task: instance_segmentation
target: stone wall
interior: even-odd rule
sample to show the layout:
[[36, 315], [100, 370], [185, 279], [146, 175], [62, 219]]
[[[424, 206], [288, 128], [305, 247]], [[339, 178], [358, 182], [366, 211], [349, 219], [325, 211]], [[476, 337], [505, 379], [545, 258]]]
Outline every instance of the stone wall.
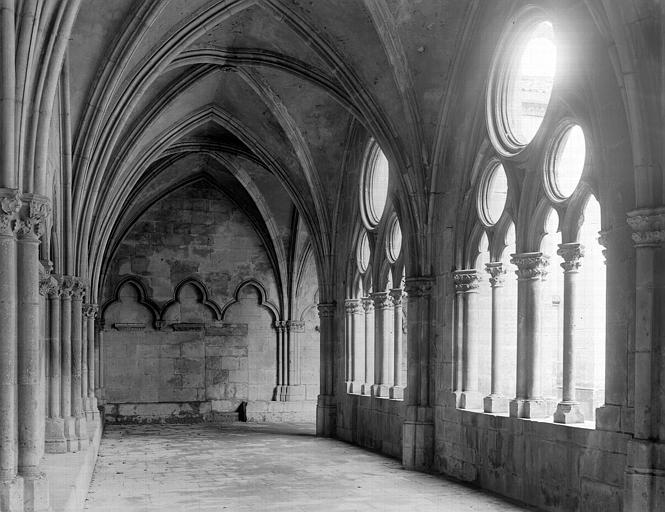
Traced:
[[629, 435], [595, 430], [592, 423], [585, 427], [576, 427], [453, 409], [448, 407], [437, 407], [435, 429], [436, 433], [435, 470], [521, 501], [533, 504], [544, 510], [582, 510], [586, 512], [597, 512], [622, 509], [624, 481]]
[[123, 239], [112, 261], [106, 288], [108, 300], [103, 308], [104, 401], [107, 421], [195, 421], [231, 418], [235, 412], [249, 420], [313, 420], [318, 389], [318, 347], [317, 324], [309, 321], [300, 335], [302, 379], [305, 398], [297, 402], [275, 402], [277, 365], [277, 332], [274, 325], [279, 316], [276, 281], [265, 249], [248, 219], [229, 199], [211, 187], [195, 183], [174, 192], [157, 202], [140, 217]]

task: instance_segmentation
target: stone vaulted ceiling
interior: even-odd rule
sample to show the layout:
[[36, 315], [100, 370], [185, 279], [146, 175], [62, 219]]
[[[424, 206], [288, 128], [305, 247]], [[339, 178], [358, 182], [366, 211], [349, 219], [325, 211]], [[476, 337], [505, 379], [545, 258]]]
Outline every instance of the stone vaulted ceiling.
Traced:
[[[420, 195], [427, 187], [422, 170], [430, 160], [443, 96], [451, 73], [458, 38], [475, 2], [387, 2], [383, 0], [250, 1], [164, 0], [87, 0], [82, 2], [69, 44], [65, 69], [69, 83], [74, 193], [73, 223], [82, 238], [77, 250], [79, 263], [93, 272], [93, 280], [99, 282], [103, 259], [127, 228], [127, 224], [168, 189], [202, 172], [202, 168], [263, 220], [265, 235], [271, 239], [276, 260], [285, 254], [292, 209], [296, 209], [310, 235], [321, 282], [326, 283], [334, 247], [337, 218], [350, 191], [343, 188], [350, 133], [360, 131], [376, 138], [395, 165], [396, 194]], [[404, 214], [413, 219], [427, 215], [415, 205]]]

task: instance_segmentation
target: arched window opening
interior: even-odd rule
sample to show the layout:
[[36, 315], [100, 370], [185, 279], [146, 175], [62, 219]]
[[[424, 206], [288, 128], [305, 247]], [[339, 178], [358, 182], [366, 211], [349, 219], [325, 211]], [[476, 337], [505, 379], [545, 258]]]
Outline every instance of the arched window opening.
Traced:
[[393, 264], [398, 259], [402, 248], [402, 233], [398, 218], [395, 216], [390, 226], [387, 239], [387, 253], [389, 261]]
[[[546, 218], [544, 229], [545, 233], [541, 242], [540, 251], [550, 259], [549, 269], [542, 286], [541, 334], [542, 358], [542, 389], [544, 398], [551, 400], [555, 403], [560, 400], [562, 395], [563, 339], [563, 273], [559, 264], [561, 260], [557, 254], [561, 240], [561, 234], [558, 230], [559, 226], [559, 215], [551, 208]], [[536, 375], [540, 369], [535, 369]]]
[[496, 224], [504, 211], [507, 197], [508, 187], [507, 178], [503, 166], [498, 162], [494, 162], [489, 166], [481, 183], [478, 205], [479, 214], [482, 221], [486, 226], [490, 227]]
[[534, 137], [542, 123], [552, 92], [556, 67], [557, 50], [554, 41], [553, 28], [551, 23], [545, 21], [537, 24], [531, 30], [526, 33], [521, 46], [515, 49], [517, 54], [508, 78], [507, 105], [508, 126], [518, 144], [527, 145]]
[[592, 196], [588, 201], [583, 214], [583, 222], [579, 235], [579, 241], [583, 248], [584, 254], [580, 268], [578, 285], [579, 297], [578, 301], [579, 313], [577, 338], [575, 358], [577, 397], [586, 420], [594, 420], [596, 409], [604, 404], [606, 311], [606, 269], [602, 252], [603, 247], [598, 243], [598, 233], [601, 229], [601, 210], [598, 201]]
[[363, 232], [363, 233], [358, 244], [357, 255], [357, 261], [360, 272], [364, 274], [368, 269], [370, 261], [371, 253], [367, 232]]
[[389, 183], [389, 163], [384, 153], [375, 141], [372, 141], [369, 149], [367, 158], [361, 181], [361, 207], [363, 214], [364, 220], [368, 228], [372, 229], [379, 223], [383, 214], [387, 200]]
[[491, 69], [487, 100], [487, 116], [489, 133], [495, 147], [504, 157], [516, 154], [531, 142], [542, 124], [552, 95], [557, 63], [557, 49], [554, 39], [554, 26], [533, 9], [527, 9], [516, 21], [509, 34], [503, 40], [497, 49]]
[[546, 189], [553, 200], [564, 200], [571, 196], [577, 187], [583, 173], [586, 157], [586, 142], [583, 130], [579, 125], [572, 125], [565, 129], [554, 145], [546, 171]]

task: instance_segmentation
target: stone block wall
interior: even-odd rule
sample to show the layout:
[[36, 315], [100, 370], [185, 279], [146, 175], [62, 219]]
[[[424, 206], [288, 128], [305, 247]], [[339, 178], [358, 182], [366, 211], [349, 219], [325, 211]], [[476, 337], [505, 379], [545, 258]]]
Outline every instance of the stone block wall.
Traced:
[[200, 421], [214, 419], [216, 415], [239, 411], [250, 420], [313, 420], [319, 383], [318, 320], [306, 322], [305, 332], [300, 334], [301, 353], [300, 362], [304, 400], [288, 404], [275, 402], [278, 334], [273, 323], [279, 318], [276, 280], [265, 249], [249, 220], [240, 209], [221, 193], [199, 182], [173, 192], [150, 207], [133, 225], [118, 248], [112, 262], [106, 286], [107, 300], [103, 307], [103, 393], [107, 421]]
[[629, 435], [595, 430], [592, 423], [574, 427], [543, 421], [526, 420], [504, 416], [459, 410], [448, 407], [437, 407], [435, 427], [436, 434], [434, 466], [435, 470], [518, 500], [536, 505], [543, 510], [581, 510], [595, 512], [622, 509], [625, 470]]

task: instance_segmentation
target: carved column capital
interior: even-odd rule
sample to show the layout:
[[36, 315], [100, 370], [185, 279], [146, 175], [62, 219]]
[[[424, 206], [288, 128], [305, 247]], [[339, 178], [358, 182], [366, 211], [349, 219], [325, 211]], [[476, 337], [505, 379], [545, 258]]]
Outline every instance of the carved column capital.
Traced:
[[88, 303], [83, 305], [83, 315], [86, 317], [90, 318], [94, 318], [96, 317], [98, 312], [98, 308], [97, 304]]
[[279, 331], [283, 331], [287, 328], [286, 327], [287, 322], [283, 320], [277, 320], [275, 321], [274, 322], [274, 328]]
[[544, 279], [547, 274], [547, 267], [549, 264], [549, 257], [540, 252], [533, 252], [529, 253], [511, 254], [511, 263], [517, 266], [516, 274], [517, 274], [519, 280]]
[[654, 247], [662, 245], [665, 240], [665, 208], [644, 209], [639, 209], [627, 213], [627, 222], [633, 231], [632, 237], [635, 247]]
[[18, 190], [14, 189], [10, 189], [0, 188], [0, 235], [13, 236], [18, 213], [21, 207], [21, 201], [19, 195]]
[[480, 273], [475, 269], [466, 269], [466, 270], [453, 271], [453, 277], [455, 285], [455, 292], [460, 293], [474, 292], [478, 289], [481, 278]]
[[59, 285], [57, 279], [51, 274], [44, 271], [40, 269], [39, 274], [39, 293], [44, 296], [49, 296], [56, 292], [56, 290], [59, 290]]
[[286, 322], [286, 327], [288, 331], [289, 332], [296, 333], [300, 333], [304, 332], [305, 328], [305, 321], [300, 321], [290, 320]]
[[576, 242], [574, 243], [569, 243], [559, 244], [559, 248], [557, 254], [563, 258], [563, 261], [560, 265], [563, 269], [565, 273], [577, 272], [581, 266], [584, 255], [584, 246]]
[[392, 299], [388, 292], [375, 292], [370, 295], [374, 305], [375, 310], [379, 310], [392, 309], [393, 307]]
[[365, 313], [373, 312], [374, 310], [374, 302], [372, 298], [370, 297], [364, 297], [361, 299], [363, 310], [364, 308]]
[[492, 288], [497, 288], [503, 286], [505, 281], [506, 270], [504, 267], [502, 262], [491, 262], [486, 264], [486, 271], [490, 276], [489, 281]]
[[45, 229], [46, 220], [50, 212], [50, 202], [48, 198], [32, 194], [27, 194], [22, 197], [22, 203], [18, 212], [17, 221], [15, 227], [15, 231], [19, 240], [38, 241]]
[[402, 301], [405, 294], [404, 295], [404, 290], [401, 288], [394, 288], [389, 291], [389, 293], [392, 299], [394, 307], [399, 307], [402, 305]]
[[82, 279], [74, 277], [72, 283], [72, 300], [83, 300], [86, 294], [86, 287], [85, 283]]
[[409, 297], [422, 297], [431, 295], [434, 281], [433, 277], [424, 276], [420, 277], [407, 277], [405, 280], [405, 285], [404, 290]]
[[71, 299], [73, 293], [74, 285], [74, 278], [71, 276], [60, 276], [60, 288], [61, 296], [66, 299]]
[[336, 305], [333, 301], [333, 303], [321, 303], [317, 305], [318, 312], [319, 312], [319, 318], [334, 317], [335, 313]]
[[363, 312], [363, 308], [361, 299], [345, 299], [345, 312], [350, 315], [356, 314], [360, 314]]

